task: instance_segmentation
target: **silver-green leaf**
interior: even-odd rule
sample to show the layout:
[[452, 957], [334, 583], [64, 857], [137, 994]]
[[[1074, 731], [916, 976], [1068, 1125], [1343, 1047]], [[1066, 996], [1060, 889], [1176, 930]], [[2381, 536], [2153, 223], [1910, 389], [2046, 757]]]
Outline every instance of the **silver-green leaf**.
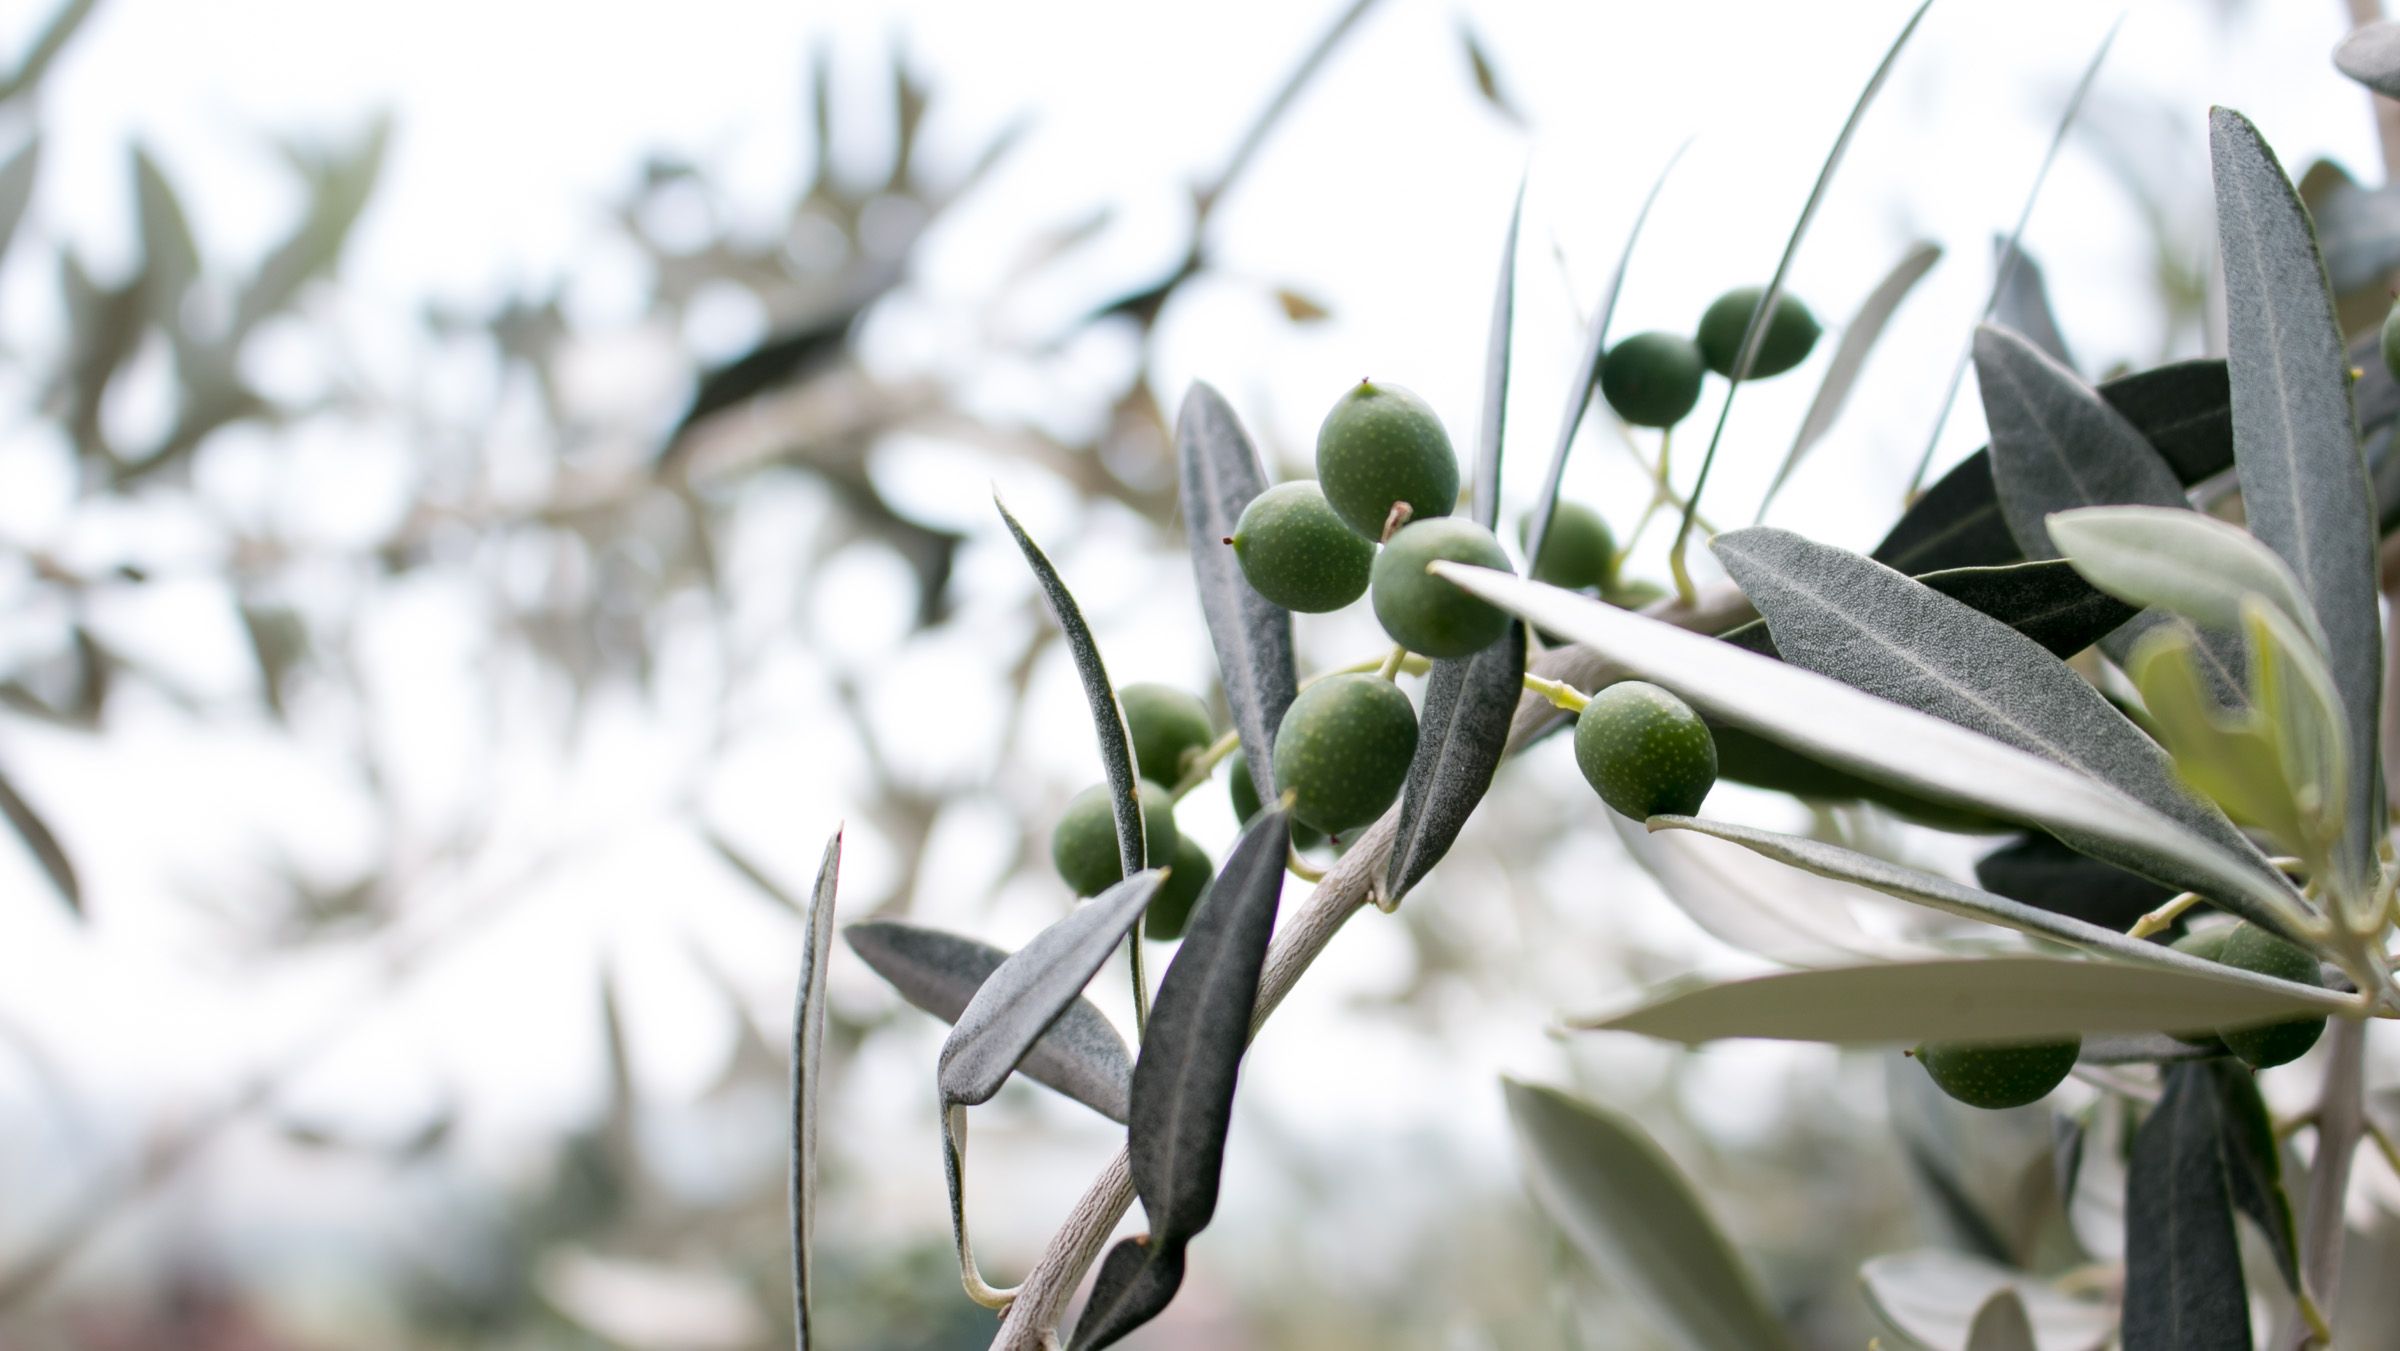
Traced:
[[2221, 1125], [2209, 1070], [2205, 1064], [2180, 1064], [2167, 1069], [2165, 1096], [2135, 1135], [2127, 1187], [2127, 1251], [2122, 1331], [2124, 1351], [2250, 1351], [2252, 1344], [2247, 1295], [2234, 1228], [2232, 1203], [2220, 1141]]
[[1404, 788], [1385, 883], [1386, 899], [1396, 902], [1430, 871], [1448, 851], [1489, 788], [1506, 748], [1510, 726], [1522, 693], [1527, 641], [1524, 624], [1512, 622], [1503, 638], [1470, 657], [1432, 663], [1420, 711], [1420, 735]]
[[2387, 20], [2364, 25], [2348, 35], [2334, 52], [2334, 63], [2340, 72], [2371, 90], [2388, 97], [2400, 98], [2400, 21]]
[[789, 1209], [796, 1344], [799, 1351], [807, 1351], [811, 1344], [812, 1245], [816, 1186], [817, 1128], [821, 1088], [826, 999], [825, 965], [829, 957], [837, 890], [842, 834], [838, 828], [827, 844], [813, 890], [795, 998], [791, 1051]]
[[1512, 344], [1516, 261], [1526, 181], [1521, 177], [1504, 240], [1487, 344], [1484, 390], [1471, 487], [1470, 514], [1488, 529], [1496, 529], [1500, 510], [1502, 457]]
[[1868, 358], [1899, 305], [1943, 255], [1939, 244], [1923, 239], [1912, 246], [1861, 303], [1846, 326], [1798, 432], [1763, 497], [1756, 519], [1763, 520], [1776, 496], [1810, 450], [1832, 428], [1846, 404]]
[[1176, 423], [1181, 499], [1201, 607], [1219, 665], [1223, 688], [1260, 802], [1275, 799], [1270, 756], [1274, 733], [1297, 691], [1297, 676], [1290, 614], [1251, 588], [1229, 544], [1243, 508], [1267, 486], [1257, 453], [1230, 406], [1212, 386], [1196, 381], [1183, 404]]

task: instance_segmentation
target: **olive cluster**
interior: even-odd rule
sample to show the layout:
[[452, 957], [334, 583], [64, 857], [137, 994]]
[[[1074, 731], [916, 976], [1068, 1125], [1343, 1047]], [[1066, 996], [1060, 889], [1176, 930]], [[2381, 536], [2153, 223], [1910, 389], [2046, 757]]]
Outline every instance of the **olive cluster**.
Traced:
[[[1679, 423], [1696, 406], [1706, 371], [1731, 378], [1745, 335], [1765, 288], [1745, 287], [1726, 292], [1706, 308], [1694, 337], [1660, 331], [1642, 332], [1611, 347], [1599, 367], [1599, 385], [1611, 408], [1630, 425], [1664, 429]], [[1747, 378], [1768, 378], [1795, 368], [1809, 355], [1822, 329], [1805, 304], [1787, 294], [1778, 296]]]

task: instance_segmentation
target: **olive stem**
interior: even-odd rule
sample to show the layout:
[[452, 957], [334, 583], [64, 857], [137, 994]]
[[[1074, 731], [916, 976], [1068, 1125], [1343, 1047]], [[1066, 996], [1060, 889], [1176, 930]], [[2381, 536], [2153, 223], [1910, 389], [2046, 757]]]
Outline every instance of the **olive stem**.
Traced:
[[1395, 645], [1376, 671], [1377, 677], [1394, 683], [1409, 654], [1405, 646]]
[[1149, 1013], [1149, 993], [1143, 949], [1144, 937], [1144, 917], [1138, 914], [1129, 937], [1129, 962], [1136, 1033], [1135, 1042], [1137, 1050], [1145, 1038]]
[[1399, 530], [1408, 523], [1414, 513], [1410, 503], [1403, 500], [1394, 502], [1387, 516], [1382, 532], [1380, 542], [1388, 543]]
[[2157, 908], [2143, 915], [2129, 931], [2129, 937], [2146, 938], [2164, 930], [2201, 899], [2195, 892], [2183, 892]]
[[1238, 731], [1228, 731], [1198, 754], [1183, 777], [1170, 791], [1170, 800], [1178, 802], [1210, 778], [1216, 766], [1241, 747]]
[[1555, 706], [1572, 714], [1580, 714], [1588, 702], [1588, 696], [1570, 685], [1527, 672], [1522, 677], [1523, 688], [1546, 698]]
[[1302, 880], [1313, 884], [1322, 881], [1325, 875], [1325, 870], [1315, 868], [1306, 862], [1296, 848], [1287, 848], [1287, 871]]

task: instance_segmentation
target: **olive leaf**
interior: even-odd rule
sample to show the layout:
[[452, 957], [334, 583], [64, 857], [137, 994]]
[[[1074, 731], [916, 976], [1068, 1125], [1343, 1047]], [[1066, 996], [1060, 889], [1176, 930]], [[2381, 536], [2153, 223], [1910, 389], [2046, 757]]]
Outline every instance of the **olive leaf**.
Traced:
[[1403, 792], [1384, 887], [1387, 900], [1396, 903], [1446, 855], [1474, 809], [1488, 791], [1506, 748], [1511, 723], [1522, 694], [1527, 642], [1524, 624], [1512, 622], [1503, 638], [1470, 657], [1432, 662], [1419, 714], [1420, 731]]
[[2215, 1093], [2220, 1142], [2229, 1194], [2235, 1207], [2256, 1222], [2265, 1237], [2288, 1289], [2300, 1290], [2299, 1248], [2292, 1210], [2283, 1185], [2281, 1152], [2271, 1116], [2248, 1068], [2220, 1058], [2207, 1063], [2211, 1085]]
[[1693, 1351], [1772, 1351], [1794, 1345], [1764, 1299], [1751, 1272], [1713, 1221], [1671, 1159], [1629, 1117], [1569, 1097], [1555, 1090], [1504, 1078], [1503, 1090], [1528, 1185], [1537, 1201], [1580, 1253], [1641, 1307], [1654, 1327]]
[[995, 494], [994, 504], [1040, 584], [1045, 599], [1066, 640], [1087, 701], [1111, 798], [1123, 877], [1130, 878], [1147, 867], [1142, 810], [1129, 737], [1122, 710], [1095, 641], [1079, 606], [1048, 558]]
[[812, 893], [794, 1005], [791, 1051], [789, 1207], [796, 1342], [799, 1351], [808, 1351], [811, 1340], [812, 1251], [816, 1189], [817, 1130], [822, 1074], [826, 1003], [825, 965], [829, 958], [843, 833], [838, 827], [827, 843]]
[[1990, 1296], [1976, 1313], [1969, 1330], [1965, 1351], [2038, 1351], [2030, 1316], [2023, 1302], [2013, 1290], [2003, 1289]]
[[1176, 425], [1182, 508], [1200, 603], [1218, 661], [1225, 694], [1260, 802], [1274, 800], [1271, 755], [1274, 732], [1296, 693], [1297, 679], [1290, 613], [1259, 595], [1246, 580], [1228, 541], [1245, 506], [1267, 486], [1256, 452], [1229, 405], [1212, 386], [1196, 381], [1184, 400]]
[[2024, 337], [2038, 350], [2071, 372], [2077, 366], [2065, 341], [2048, 296], [2043, 270], [2033, 255], [2003, 236], [1994, 236], [1995, 274], [2002, 280], [1989, 317], [2000, 326]]
[[1896, 1333], [1934, 1351], [1967, 1351], [1976, 1318], [1994, 1297], [2004, 1292], [2012, 1295], [2023, 1305], [2041, 1351], [2097, 1351], [2115, 1329], [2114, 1311], [2104, 1303], [2075, 1299], [2026, 1274], [1989, 1261], [1937, 1249], [1923, 1249], [1872, 1258], [1860, 1268], [1861, 1282], [1871, 1311]]
[[[878, 920], [849, 924], [842, 934], [854, 952], [912, 1005], [947, 1022], [956, 1022], [988, 978], [1009, 958], [1007, 952], [975, 940], [902, 922]], [[1081, 998], [1073, 1000], [1016, 1066], [1023, 1074], [1121, 1124], [1128, 1118], [1132, 1060], [1120, 1035], [1096, 1006]]]
[[2204, 628], [2239, 633], [2244, 597], [2256, 595], [2275, 606], [2321, 646], [2322, 630], [2297, 578], [2275, 553], [2239, 526], [2184, 508], [2111, 506], [2062, 511], [2048, 519], [2048, 533], [2074, 569], [2096, 588], [2135, 605], [2160, 609], [2183, 617]]
[[1527, 560], [1539, 559], [1561, 494], [1568, 457], [1583, 419], [1593, 400], [1607, 348], [1606, 341], [1614, 310], [1634, 250], [1650, 212], [1673, 169], [1692, 142], [1687, 137], [1661, 166], [1632, 222], [1606, 288], [1591, 315], [1573, 376], [1540, 495], [1531, 516], [1525, 544]]
[[393, 125], [389, 115], [377, 115], [353, 145], [325, 153], [289, 152], [304, 181], [308, 204], [289, 235], [262, 260], [255, 275], [237, 299], [232, 331], [244, 335], [266, 318], [285, 309], [305, 284], [335, 267], [380, 178]]
[[2383, 298], [2379, 285], [2400, 263], [2400, 193], [2389, 186], [2375, 189], [2364, 188], [2337, 167], [2327, 164], [2328, 175], [2321, 185], [2311, 185], [2304, 195], [2335, 296], [2347, 298], [2363, 291], [2376, 301]]
[[1710, 842], [1698, 831], [1672, 830], [1651, 831], [1612, 812], [1607, 817], [1629, 853], [1689, 919], [1720, 942], [1781, 964], [1802, 966], [1850, 964], [1871, 957], [1924, 954], [1910, 945], [1871, 934], [1852, 915], [1844, 887], [1799, 876], [1755, 853]]
[[2363, 25], [2345, 37], [2334, 53], [2334, 65], [2343, 74], [2371, 90], [2388, 97], [2400, 98], [2400, 21], [2380, 21]]
[[2249, 530], [2290, 564], [2315, 608], [2327, 640], [2326, 658], [2343, 703], [2349, 733], [2348, 826], [2341, 855], [2353, 892], [2371, 872], [2385, 809], [2380, 783], [2379, 724], [2382, 655], [2375, 534], [2369, 486], [2350, 400], [2348, 363], [2307, 211], [2257, 130], [2236, 111], [2216, 107], [2210, 115], [2210, 139], [2224, 280], [2236, 458]]
[[2175, 890], [2077, 852], [2044, 834], [2033, 833], [1984, 855], [1975, 864], [1975, 876], [1983, 889], [2035, 907], [2117, 931], [2124, 931], [2172, 897]]
[[1472, 517], [1488, 529], [1498, 529], [1501, 492], [1501, 471], [1512, 341], [1516, 260], [1526, 180], [1521, 177], [1505, 236], [1487, 343], [1484, 390], [1471, 487]]
[[69, 910], [79, 919], [85, 916], [79, 877], [72, 860], [39, 812], [25, 799], [5, 772], [0, 772], [0, 816], [5, 816]]
[[[2072, 564], [2056, 559], [1996, 566], [1959, 568], [1918, 575], [1916, 581], [2019, 632], [2061, 659], [2079, 653], [2133, 617], [2137, 609], [2093, 586]], [[1762, 655], [1778, 656], [1770, 628], [1761, 618], [1719, 635], [1726, 641]]]
[[1976, 1155], [2017, 1124], [2005, 1116], [1994, 1118], [1956, 1103], [1908, 1056], [1880, 1056], [1885, 1102], [1893, 1136], [1938, 1230], [1955, 1250], [2001, 1263], [2013, 1263], [2015, 1248], [1971, 1184], [1965, 1171]]
[[1871, 353], [1900, 304], [1943, 255], [1939, 244], [1923, 239], [1912, 246], [1859, 305], [1846, 326], [1798, 432], [1763, 497], [1755, 519], [1763, 521], [1776, 496], [1811, 448], [1831, 429], [1841, 413]]
[[28, 137], [24, 144], [0, 167], [0, 260], [4, 260], [15, 233], [27, 210], [38, 175], [40, 144], [38, 137]]
[[14, 71], [0, 77], [0, 103], [5, 103], [31, 91], [38, 86], [51, 65], [96, 8], [99, 0], [63, 0], [50, 19], [38, 32]]
[[2248, 873], [2241, 888], [2229, 889], [2214, 876], [2215, 865], [2109, 839], [2069, 824], [2051, 831], [2073, 847], [2180, 888], [2202, 892], [2277, 932], [2292, 929], [2285, 916], [2299, 901], [2282, 875], [2217, 808], [2195, 796], [2178, 781], [2168, 756], [2079, 676], [2021, 634], [1871, 560], [1770, 527], [1720, 534], [1711, 547], [1772, 628], [1786, 661], [2050, 760], [2117, 790], [2178, 825]]
[[144, 148], [137, 144], [131, 150], [137, 219], [143, 251], [145, 299], [151, 313], [173, 335], [180, 335], [180, 305], [202, 266], [185, 211], [164, 172]]
[[2287, 883], [2264, 878], [2242, 857], [2092, 778], [1988, 737], [1801, 669], [1576, 594], [1497, 571], [1437, 561], [1428, 570], [1540, 627], [1583, 643], [1633, 677], [1652, 680], [1675, 691], [1704, 715], [1759, 734], [1824, 763], [1944, 804], [1973, 808], [2050, 830], [2104, 840], [2125, 852], [2210, 876], [2217, 889], [2244, 896], [2253, 910], [2268, 915], [2292, 904]]
[[1141, 1234], [1121, 1239], [1105, 1256], [1094, 1278], [1092, 1290], [1069, 1345], [1073, 1351], [1109, 1346], [1163, 1312], [1179, 1289], [1184, 1274], [1186, 1255], [1184, 1245], [1160, 1246]]
[[1728, 387], [1695, 480], [1685, 502], [1671, 552], [1678, 568], [1739, 389], [1752, 368], [1782, 296], [1789, 270], [1861, 121], [1886, 81], [1900, 54], [1933, 2], [1923, 0], [1899, 31], [1858, 96], [1825, 159], [1791, 231], [1775, 269], [1751, 313], [1729, 377]]
[[2252, 1345], [2247, 1297], [2233, 1223], [2233, 1212], [2220, 1139], [2220, 1122], [2210, 1071], [2203, 1065], [2181, 1064], [2167, 1068], [2164, 1097], [2135, 1135], [2127, 1188], [2125, 1279], [2122, 1331], [2124, 1351], [2248, 1351]]
[[2259, 1024], [2332, 1011], [2343, 997], [2326, 991], [2266, 989], [2222, 974], [2143, 963], [2022, 956], [1978, 956], [1791, 971], [1716, 983], [1675, 982], [1632, 1009], [1569, 1021], [1576, 1030], [1634, 1032], [1691, 1046], [1735, 1037], [1854, 1044], [1904, 1044], [1927, 1040], [2007, 1042], [2057, 1038], [2094, 1032], [2170, 1031]]

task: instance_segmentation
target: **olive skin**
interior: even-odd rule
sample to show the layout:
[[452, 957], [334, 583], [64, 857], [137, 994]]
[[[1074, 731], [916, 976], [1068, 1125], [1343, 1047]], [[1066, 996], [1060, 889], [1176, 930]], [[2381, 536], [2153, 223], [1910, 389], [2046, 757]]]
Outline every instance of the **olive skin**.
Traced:
[[1576, 720], [1574, 754], [1584, 776], [1608, 807], [1637, 822], [1660, 814], [1696, 815], [1715, 781], [1719, 764], [1713, 736], [1699, 714], [1674, 694], [1652, 683], [1628, 680], [1608, 686], [1592, 696]]
[[[1079, 896], [1094, 896], [1123, 879], [1110, 790], [1105, 783], [1085, 789], [1072, 800], [1052, 833], [1052, 859], [1059, 874]], [[1146, 857], [1153, 867], [1173, 858], [1180, 838], [1173, 819], [1173, 802], [1166, 790], [1147, 780], [1140, 782], [1138, 792], [1142, 808]]]
[[1279, 792], [1294, 794], [1292, 816], [1330, 835], [1371, 824], [1397, 799], [1415, 752], [1418, 732], [1415, 711], [1407, 696], [1393, 683], [1371, 674], [1342, 674], [1325, 678], [1302, 690], [1284, 715], [1273, 750], [1274, 780]]
[[1411, 523], [1395, 533], [1374, 561], [1371, 589], [1372, 607], [1387, 635], [1407, 650], [1439, 660], [1472, 656], [1507, 632], [1510, 616], [1493, 605], [1426, 571], [1429, 562], [1444, 560], [1513, 572], [1506, 554], [1492, 533], [1475, 522], [1454, 517]]
[[1205, 850], [1188, 836], [1179, 836], [1169, 873], [1143, 915], [1144, 938], [1157, 941], [1175, 941], [1183, 935], [1190, 919], [1213, 880], [1213, 865]]
[[[2232, 934], [2232, 926], [2215, 925], [2210, 927], [2191, 930], [2170, 945], [2174, 950], [2212, 962], [2224, 962], [2223, 951]], [[2213, 1031], [2185, 1031], [2171, 1034], [2179, 1040], [2221, 1055], [2229, 1050], [2220, 1036]]]
[[[1232, 808], [1238, 824], [1246, 827], [1262, 808], [1249, 773], [1245, 754], [1237, 750], [1229, 758], [1229, 791]], [[1324, 833], [1294, 819], [1289, 824], [1290, 843], [1296, 848], [1307, 849], [1323, 842]]]
[[1456, 505], [1459, 489], [1458, 465], [1453, 447], [1438, 417], [1420, 398], [1402, 387], [1362, 381], [1337, 401], [1320, 426], [1316, 455], [1318, 482], [1327, 501], [1344, 522], [1369, 541], [1381, 541], [1393, 505], [1405, 501], [1413, 521], [1448, 516]]
[[1965, 1045], [1954, 1043], [1928, 1043], [1915, 1048], [1914, 1055], [1943, 1093], [1964, 1104], [1993, 1111], [2023, 1106], [2042, 1100], [2064, 1080], [2075, 1065], [2080, 1049], [2080, 1038], [2065, 1041], [2007, 1045]]
[[[1597, 512], [1580, 504], [1560, 501], [1556, 505], [1540, 558], [1532, 562], [1529, 571], [1534, 580], [1574, 590], [1608, 586], [1614, 580], [1617, 546], [1607, 523]], [[1529, 512], [1520, 518], [1518, 535], [1521, 547], [1530, 550], [1535, 513]]]
[[1636, 334], [1613, 347], [1603, 359], [1600, 374], [1600, 390], [1612, 409], [1629, 425], [1653, 428], [1670, 428], [1690, 413], [1699, 399], [1708, 364], [1698, 344], [1679, 334], [1653, 331]]
[[[1749, 378], [1768, 378], [1787, 371], [1805, 361], [1822, 329], [1804, 304], [1787, 293], [1779, 297], [1749, 374]], [[1697, 345], [1710, 370], [1729, 378], [1738, 359], [1746, 328], [1765, 288], [1747, 287], [1729, 291], [1713, 302], [1704, 313], [1697, 332]]]
[[[2233, 927], [2217, 959], [2228, 966], [2320, 988], [2324, 984], [2317, 959], [2307, 951], [2245, 921]], [[2326, 1023], [2324, 1017], [2309, 1017], [2252, 1028], [2219, 1030], [2227, 1049], [2252, 1068], [2268, 1068], [2288, 1063], [2306, 1053], [2320, 1037]]]
[[1640, 579], [1616, 581], [1603, 590], [1603, 600], [1616, 607], [1638, 611], [1657, 601], [1665, 599], [1668, 594], [1665, 588], [1654, 582]]
[[2392, 312], [2385, 321], [2381, 330], [2381, 352], [2387, 371], [2391, 372], [2395, 380], [2400, 380], [2400, 302], [2396, 302]]
[[1192, 759], [1215, 741], [1215, 730], [1205, 704], [1196, 696], [1174, 687], [1151, 683], [1132, 683], [1119, 688], [1117, 696], [1126, 721], [1138, 778], [1169, 787], [1180, 782]]
[[1301, 480], [1275, 485], [1256, 496], [1243, 510], [1230, 541], [1247, 580], [1265, 599], [1288, 610], [1317, 614], [1342, 609], [1366, 593], [1376, 545], [1351, 528], [1328, 502], [1316, 481]]

